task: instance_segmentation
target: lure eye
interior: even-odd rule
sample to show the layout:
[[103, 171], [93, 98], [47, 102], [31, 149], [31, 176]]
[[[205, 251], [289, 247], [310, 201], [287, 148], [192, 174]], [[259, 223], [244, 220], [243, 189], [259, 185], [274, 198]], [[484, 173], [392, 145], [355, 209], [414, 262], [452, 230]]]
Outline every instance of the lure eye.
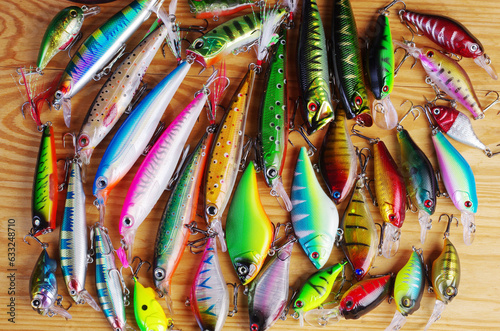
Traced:
[[383, 92], [388, 92], [389, 88], [387, 85], [384, 85], [382, 89]]
[[456, 288], [452, 286], [448, 286], [445, 290], [445, 294], [450, 297], [454, 297], [457, 293], [457, 289]]
[[480, 47], [476, 44], [471, 44], [469, 48], [471, 52], [476, 52], [479, 48]]
[[406, 298], [403, 298], [402, 302], [402, 306], [406, 308], [410, 308], [412, 305], [412, 300], [410, 298], [404, 297]]
[[439, 115], [440, 113], [440, 109], [439, 108], [435, 108], [434, 107], [433, 112], [435, 115]]
[[254, 323], [255, 324], [252, 324], [250, 328], [251, 330], [252, 331], [258, 331], [259, 329], [258, 325]]
[[427, 208], [431, 208], [433, 205], [433, 201], [429, 199], [428, 199], [424, 201], [424, 206]]
[[315, 102], [311, 101], [312, 102], [309, 102], [308, 106], [308, 110], [311, 112], [315, 112], [318, 108], [317, 104]]
[[274, 178], [276, 177], [278, 173], [276, 169], [274, 167], [270, 167], [267, 171], [267, 176], [270, 178]]
[[198, 40], [194, 42], [194, 47], [195, 49], [199, 49], [203, 47], [204, 45], [204, 41], [201, 39]]
[[388, 217], [391, 222], [395, 221], [397, 217], [396, 216], [395, 214], [390, 214]]
[[311, 255], [312, 258], [315, 259], [319, 258], [319, 253], [317, 252], [313, 252]]
[[88, 146], [90, 141], [88, 136], [86, 135], [81, 135], [79, 138], [78, 143], [81, 148]]
[[123, 221], [123, 225], [127, 227], [130, 227], [133, 223], [132, 219], [128, 216], [127, 216], [125, 217], [124, 217]]
[[75, 296], [77, 293], [77, 291], [73, 289], [69, 291], [69, 293], [71, 296]]
[[360, 96], [356, 96], [354, 102], [355, 100], [355, 104], [358, 106], [361, 106], [363, 102], [363, 100]]
[[358, 268], [354, 270], [355, 274], [359, 276], [363, 275], [364, 271], [362, 268]]
[[216, 216], [218, 212], [218, 208], [217, 207], [213, 205], [209, 205], [206, 209], [206, 213], [210, 216]]
[[353, 302], [352, 300], [348, 300], [345, 302], [345, 306], [347, 309], [351, 309], [353, 306]]
[[148, 306], [146, 305], [142, 305], [141, 309], [144, 311], [146, 311], [148, 308]]
[[341, 195], [342, 194], [338, 191], [334, 191], [332, 195], [334, 199], [340, 199]]
[[428, 51], [426, 54], [426, 55], [428, 58], [432, 58], [434, 56], [434, 52], [432, 51]]
[[237, 269], [238, 274], [240, 275], [244, 275], [248, 274], [248, 268], [245, 266], [239, 266]]
[[299, 300], [295, 302], [295, 306], [298, 308], [302, 308], [304, 305], [305, 304], [301, 301]]
[[56, 90], [54, 97], [55, 95], [55, 99], [61, 99], [63, 96], [63, 92], [59, 90], [57, 92]]
[[38, 227], [41, 223], [41, 221], [39, 217], [38, 216], [34, 216], [33, 218], [33, 222], [34, 226]]
[[472, 207], [472, 202], [470, 201], [466, 201], [464, 204], [465, 207], [468, 208]]
[[154, 271], [154, 276], [156, 280], [163, 280], [165, 277], [165, 270], [161, 268], [156, 268]]
[[106, 178], [105, 178], [101, 176], [97, 179], [96, 184], [97, 188], [102, 189], [106, 188], [107, 186], [107, 182]]
[[76, 18], [78, 15], [77, 11], [75, 10], [71, 10], [69, 13], [71, 17]]
[[41, 301], [39, 299], [35, 299], [31, 301], [31, 304], [33, 308], [39, 308], [41, 305]]

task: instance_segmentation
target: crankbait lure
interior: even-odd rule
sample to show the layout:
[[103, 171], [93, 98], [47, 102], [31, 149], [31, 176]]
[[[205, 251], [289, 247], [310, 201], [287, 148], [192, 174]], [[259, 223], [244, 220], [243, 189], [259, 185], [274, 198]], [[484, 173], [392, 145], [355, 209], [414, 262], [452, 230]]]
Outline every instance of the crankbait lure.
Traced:
[[219, 17], [232, 15], [242, 10], [256, 6], [260, 6], [261, 1], [253, 0], [187, 0], [190, 7], [190, 12], [195, 14], [195, 18], [204, 19], [213, 18], [216, 22]]
[[333, 6], [332, 35], [333, 69], [335, 80], [338, 90], [340, 99], [343, 105], [348, 119], [356, 118], [357, 122], [365, 126], [371, 126], [373, 122], [371, 116], [366, 113], [370, 111], [368, 104], [368, 95], [364, 84], [360, 50], [356, 25], [351, 5], [349, 0], [335, 0]]
[[[100, 91], [97, 95], [86, 116], [77, 139], [78, 151], [82, 160], [85, 164], [89, 164], [91, 156], [96, 146], [100, 143], [116, 124], [123, 114], [128, 108], [136, 94], [143, 77], [152, 60], [164, 41], [166, 33], [166, 27], [161, 25], [136, 46], [132, 51], [117, 68], [104, 84]], [[137, 99], [142, 93], [138, 92]]]
[[262, 266], [273, 241], [273, 226], [263, 207], [258, 192], [257, 179], [254, 162], [251, 162], [245, 170], [235, 191], [228, 212], [226, 222], [226, 233], [227, 249], [233, 266], [242, 285], [246, 285], [252, 281], [258, 274]]
[[333, 107], [331, 103], [332, 98], [329, 81], [328, 60], [325, 33], [317, 4], [315, 0], [303, 0], [302, 15], [299, 33], [298, 54], [297, 58], [299, 78], [299, 84], [301, 92], [301, 108], [303, 119], [306, 120], [307, 132], [311, 134], [322, 128], [332, 120], [335, 116]]
[[425, 286], [425, 276], [426, 272], [423, 259], [423, 254], [422, 250], [413, 248], [413, 251], [407, 263], [397, 274], [394, 284], [394, 298], [397, 310], [391, 323], [386, 329], [386, 331], [395, 330], [400, 330], [406, 321], [406, 317], [419, 309]]
[[250, 283], [248, 291], [248, 298], [250, 329], [252, 331], [264, 331], [270, 329], [281, 316], [287, 306], [289, 289], [289, 271], [291, 255], [295, 240], [292, 236], [286, 243], [282, 245], [268, 261], [254, 280]]
[[201, 330], [208, 330], [221, 331], [229, 312], [229, 292], [225, 281], [222, 272], [217, 254], [217, 242], [215, 238], [209, 238], [194, 280], [191, 288], [190, 297], [190, 305]]
[[330, 267], [318, 271], [309, 277], [298, 292], [298, 293], [293, 302], [293, 308], [295, 311], [295, 315], [299, 315], [301, 326], [303, 326], [303, 322], [304, 314], [320, 306], [328, 297], [331, 293], [333, 287], [337, 282], [337, 278], [343, 271], [344, 267], [347, 262], [341, 262], [343, 263], [338, 263]]
[[189, 236], [189, 230], [185, 225], [189, 224], [195, 218], [196, 208], [208, 157], [208, 151], [213, 143], [215, 127], [208, 127], [206, 133], [202, 138], [187, 161], [171, 194], [167, 203], [160, 223], [158, 229], [154, 252], [154, 266], [153, 273], [156, 289], [160, 291], [166, 298], [168, 304], [170, 305], [170, 286], [173, 275], [179, 263], [187, 243]]
[[394, 73], [395, 65], [391, 31], [387, 12], [381, 12], [376, 21], [375, 35], [368, 45], [368, 75], [370, 83], [370, 88], [375, 98], [372, 107], [372, 112], [373, 120], [378, 127], [388, 130], [393, 129], [396, 125], [398, 120], [398, 116], [395, 108], [390, 100], [390, 93], [392, 92], [394, 84]]
[[134, 109], [118, 130], [109, 144], [102, 158], [97, 170], [93, 186], [93, 193], [96, 198], [96, 202], [100, 212], [100, 223], [103, 224], [104, 220], [104, 210], [107, 199], [111, 191], [132, 167], [135, 162], [144, 150], [154, 133], [154, 129], [158, 123], [162, 116], [164, 111], [170, 102], [189, 70], [191, 63], [184, 62], [177, 67], [150, 91]]
[[100, 13], [100, 7], [95, 7], [89, 8], [85, 6], [79, 7], [73, 5], [62, 10], [53, 18], [44, 34], [38, 55], [36, 72], [42, 72], [53, 57], [60, 52], [68, 49], [79, 39], [78, 35], [83, 24], [84, 18]]
[[236, 180], [243, 152], [243, 144], [249, 100], [252, 93], [255, 77], [255, 70], [249, 70], [238, 87], [224, 116], [219, 126], [213, 146], [211, 150], [210, 155], [205, 183], [205, 217], [210, 228], [216, 232], [218, 236], [222, 251], [226, 252], [226, 244], [224, 238], [224, 233], [222, 227], [222, 216], [229, 200]]
[[305, 147], [302, 147], [299, 153], [296, 165], [291, 192], [291, 199], [293, 207], [291, 214], [292, 225], [295, 233], [301, 246], [310, 260], [317, 269], [322, 268], [328, 260], [334, 244], [339, 222], [338, 212], [335, 205], [322, 188], [318, 181]]
[[332, 198], [335, 203], [339, 204], [347, 197], [355, 182], [358, 168], [356, 161], [356, 153], [351, 138], [347, 129], [347, 122], [345, 113], [341, 106], [337, 106], [337, 112], [334, 121], [330, 124], [326, 134], [320, 151], [319, 162], [320, 171]]

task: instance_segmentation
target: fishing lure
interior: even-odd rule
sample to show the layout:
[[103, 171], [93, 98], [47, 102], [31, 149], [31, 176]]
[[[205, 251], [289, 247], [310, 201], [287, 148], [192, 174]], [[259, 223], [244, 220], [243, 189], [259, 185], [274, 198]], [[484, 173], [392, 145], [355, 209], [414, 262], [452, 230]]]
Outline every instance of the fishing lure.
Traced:
[[248, 110], [249, 98], [252, 94], [255, 77], [255, 70], [249, 70], [238, 87], [220, 124], [216, 136], [215, 141], [210, 152], [210, 155], [205, 182], [205, 202], [204, 207], [205, 213], [205, 217], [210, 228], [218, 234], [219, 241], [223, 252], [227, 250], [222, 227], [222, 216], [229, 200], [238, 174], [239, 165], [242, 158], [244, 134]]
[[100, 310], [99, 306], [85, 288], [86, 275], [88, 263], [92, 263], [92, 259], [88, 251], [86, 214], [85, 205], [85, 194], [82, 181], [80, 162], [76, 157], [66, 162], [69, 168], [66, 200], [63, 219], [60, 232], [59, 249], [62, 272], [66, 286], [70, 295], [77, 304], [82, 304], [87, 303], [93, 308], [98, 311]]
[[402, 127], [401, 123], [404, 119], [414, 108], [412, 107], [406, 115], [398, 122], [397, 129], [397, 136], [400, 147], [401, 155], [401, 173], [404, 179], [411, 205], [418, 210], [418, 218], [421, 228], [421, 234], [420, 238], [422, 245], [425, 241], [427, 232], [431, 226], [430, 216], [434, 214], [437, 200], [438, 190], [438, 185], [434, 170], [431, 163], [425, 154], [418, 146], [411, 137], [407, 130]]
[[496, 71], [491, 65], [491, 59], [487, 56], [481, 43], [469, 30], [460, 23], [451, 18], [443, 16], [418, 13], [406, 10], [406, 5], [405, 8], [399, 12], [401, 22], [406, 24], [411, 23], [417, 28], [417, 31], [422, 33], [434, 42], [442, 47], [448, 52], [464, 57], [473, 58], [475, 63], [481, 67], [495, 80], [498, 78]]
[[98, 295], [98, 299], [103, 312], [109, 323], [114, 330], [126, 330], [125, 300], [128, 295], [128, 290], [125, 285], [121, 272], [116, 267], [115, 262], [114, 249], [106, 228], [102, 227], [98, 222], [92, 227], [91, 234], [92, 242], [95, 247], [96, 275], [96, 287]]
[[343, 271], [344, 267], [347, 262], [342, 262], [318, 271], [309, 277], [298, 292], [298, 293], [293, 302], [293, 309], [295, 310], [295, 314], [299, 316], [301, 325], [303, 327], [303, 322], [304, 314], [320, 306], [328, 297], [331, 293], [333, 287], [337, 282], [338, 277]]
[[207, 127], [207, 131], [200, 141], [187, 161], [174, 188], [173, 189], [166, 206], [158, 228], [154, 252], [154, 264], [153, 274], [156, 288], [164, 295], [169, 303], [170, 286], [173, 275], [178, 265], [186, 247], [189, 236], [189, 230], [185, 225], [189, 224], [195, 217], [196, 210], [200, 190], [205, 169], [208, 157], [208, 151], [213, 143], [215, 127]]
[[[156, 12], [160, 17], [163, 16], [160, 8], [163, 0], [134, 0], [127, 6], [94, 31], [83, 43], [68, 64], [61, 78], [52, 104], [57, 111], [62, 107], [65, 123], [69, 128], [71, 116], [71, 98], [93, 79], [100, 79], [103, 73], [106, 74], [110, 70], [113, 63], [122, 55], [125, 48], [125, 43], [150, 15], [152, 11]], [[106, 67], [102, 73], [98, 73], [105, 67]]]
[[93, 186], [93, 193], [96, 198], [97, 204], [100, 211], [100, 223], [104, 222], [104, 210], [107, 199], [111, 191], [132, 167], [135, 162], [144, 150], [154, 133], [154, 129], [161, 118], [164, 111], [168, 105], [192, 65], [188, 62], [184, 62], [177, 67], [150, 91], [134, 109], [121, 126], [109, 144], [102, 158], [97, 170]]
[[289, 271], [292, 249], [295, 242], [295, 238], [290, 238], [286, 243], [282, 245], [270, 259], [266, 263], [255, 279], [250, 283], [248, 291], [248, 298], [250, 329], [252, 331], [264, 331], [270, 329], [274, 324], [282, 315], [287, 306], [289, 287]]
[[372, 112], [373, 120], [378, 127], [388, 130], [392, 129], [396, 126], [398, 119], [397, 113], [390, 99], [394, 84], [394, 71], [395, 67], [394, 54], [392, 39], [388, 16], [388, 12], [381, 12], [376, 21], [375, 35], [373, 39], [368, 45], [368, 74], [371, 90], [375, 98], [372, 107]]
[[372, 126], [373, 120], [369, 114], [368, 97], [365, 85], [364, 84], [360, 50], [356, 25], [350, 2], [349, 0], [335, 0], [333, 8], [332, 41], [332, 46], [333, 69], [335, 80], [338, 90], [340, 99], [343, 105], [348, 119], [356, 118], [357, 122], [365, 126]]
[[226, 222], [226, 233], [227, 249], [233, 266], [242, 285], [246, 285], [252, 281], [258, 274], [262, 266], [273, 241], [273, 226], [262, 205], [258, 192], [256, 172], [254, 163], [252, 161], [245, 170], [235, 191], [228, 212]]
[[340, 243], [345, 255], [350, 263], [354, 272], [354, 276], [358, 281], [362, 280], [369, 271], [378, 252], [377, 247], [377, 231], [370, 211], [365, 199], [365, 189], [369, 190], [367, 177], [365, 172], [370, 158], [370, 154], [364, 154], [361, 150], [358, 155], [362, 170], [357, 180], [352, 194], [344, 213], [339, 227], [342, 231], [342, 235]]
[[125, 199], [120, 218], [119, 229], [122, 240], [122, 246], [128, 253], [129, 260], [132, 254], [133, 244], [137, 230], [149, 214], [160, 197], [167, 187], [172, 176], [186, 142], [206, 102], [209, 91], [207, 88], [203, 88], [195, 97], [191, 103], [182, 111], [164, 131], [147, 154], [140, 166], [130, 186]]
[[305, 147], [302, 147], [298, 156], [292, 185], [291, 198], [293, 208], [291, 212], [291, 218], [294, 231], [301, 246], [310, 260], [317, 269], [322, 268], [328, 260], [334, 243], [339, 222], [338, 212], [335, 205], [324, 191], [318, 181]]
[[112, 2], [117, 0], [69, 0], [69, 1], [78, 3], [91, 4], [98, 4]]
[[139, 86], [146, 71], [165, 38], [166, 30], [165, 26], [161, 25], [136, 46], [132, 51], [117, 68], [104, 84], [94, 100], [84, 120], [77, 139], [78, 151], [82, 160], [85, 164], [89, 164], [92, 153], [96, 147], [112, 129], [127, 109], [135, 96], [140, 97], [141, 92], [137, 92]]
[[86, 17], [98, 14], [100, 11], [100, 7], [95, 7], [89, 8], [85, 6], [79, 7], [73, 5], [62, 10], [53, 18], [44, 34], [38, 55], [36, 72], [42, 72], [53, 57], [61, 51], [69, 49], [79, 38], [78, 35], [81, 29], [83, 22]]
[[53, 127], [50, 123], [44, 125], [40, 128], [42, 134], [35, 173], [34, 177], [32, 197], [32, 226], [30, 233], [35, 236], [52, 232], [56, 226], [56, 218], [58, 195], [58, 182], [56, 152]]
[[336, 204], [340, 204], [347, 197], [355, 182], [358, 169], [356, 161], [356, 153], [351, 138], [347, 129], [347, 122], [345, 113], [341, 106], [338, 106], [336, 115], [334, 121], [330, 124], [326, 134], [324, 137], [322, 146], [320, 151], [319, 162], [320, 171], [328, 189], [331, 197]]
[[302, 7], [302, 15], [299, 33], [298, 54], [297, 58], [299, 79], [299, 84], [301, 92], [301, 108], [303, 119], [306, 120], [307, 132], [311, 134], [322, 128], [334, 118], [334, 111], [331, 102], [332, 98], [329, 81], [328, 60], [325, 33], [317, 4], [315, 0], [304, 0]]
[[195, 18], [204, 19], [213, 18], [216, 22], [219, 17], [232, 15], [242, 10], [256, 6], [261, 6], [260, 1], [252, 0], [187, 0], [190, 7], [190, 12], [195, 14]]
[[330, 319], [339, 320], [341, 316], [347, 319], [358, 319], [371, 311], [377, 307], [389, 296], [392, 285], [392, 274], [366, 279], [355, 284], [348, 290], [343, 295], [338, 306], [331, 309], [315, 309], [308, 312], [305, 316], [307, 322], [314, 326], [326, 326]]
[[221, 331], [229, 312], [229, 292], [225, 281], [222, 272], [217, 254], [217, 243], [215, 238], [209, 238], [206, 245], [203, 255], [190, 291], [190, 305], [199, 326], [201, 330], [208, 330]]
[[282, 173], [286, 156], [289, 126], [289, 117], [287, 105], [286, 54], [286, 43], [287, 29], [282, 29], [279, 35], [279, 39], [276, 49], [272, 55], [266, 76], [266, 83], [259, 111], [259, 124], [258, 145], [262, 161], [263, 174], [267, 184], [271, 189], [271, 195], [281, 197], [285, 204], [286, 210], [291, 211], [291, 202], [283, 186], [282, 179]]
[[400, 330], [406, 321], [406, 317], [419, 309], [425, 286], [425, 276], [426, 272], [423, 260], [423, 254], [422, 250], [413, 248], [413, 251], [407, 263], [397, 274], [394, 284], [394, 298], [397, 310], [390, 325], [386, 329], [386, 331], [393, 330]]

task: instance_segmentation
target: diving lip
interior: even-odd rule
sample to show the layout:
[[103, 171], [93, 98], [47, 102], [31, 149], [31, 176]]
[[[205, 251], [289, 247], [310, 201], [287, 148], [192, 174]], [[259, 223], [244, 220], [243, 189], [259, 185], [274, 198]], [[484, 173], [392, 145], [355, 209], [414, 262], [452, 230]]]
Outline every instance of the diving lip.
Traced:
[[186, 53], [187, 57], [194, 57], [194, 60], [198, 63], [204, 67], [208, 66], [206, 64], [206, 63], [205, 59], [200, 55], [196, 53], [195, 52], [190, 50], [186, 50]]

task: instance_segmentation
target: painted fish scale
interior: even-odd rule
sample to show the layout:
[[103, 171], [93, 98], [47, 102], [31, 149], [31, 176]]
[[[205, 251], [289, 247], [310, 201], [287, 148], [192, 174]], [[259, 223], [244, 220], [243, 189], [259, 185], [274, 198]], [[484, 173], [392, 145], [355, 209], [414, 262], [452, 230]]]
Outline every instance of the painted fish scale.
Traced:
[[460, 262], [458, 254], [455, 247], [447, 237], [444, 242], [443, 250], [439, 257], [433, 262], [432, 271], [432, 284], [438, 300], [442, 301], [447, 304], [457, 295], [460, 281]]
[[403, 268], [397, 274], [394, 285], [394, 297], [396, 304], [397, 310], [404, 316], [411, 314], [419, 309], [422, 296], [424, 291], [425, 283], [425, 268], [421, 258], [418, 253], [414, 250], [411, 255], [410, 258]]
[[195, 13], [197, 18], [202, 19], [206, 19], [214, 17], [226, 16], [231, 15], [242, 10], [252, 7], [256, 4], [256, 0], [190, 0], [188, 1], [191, 13]]

